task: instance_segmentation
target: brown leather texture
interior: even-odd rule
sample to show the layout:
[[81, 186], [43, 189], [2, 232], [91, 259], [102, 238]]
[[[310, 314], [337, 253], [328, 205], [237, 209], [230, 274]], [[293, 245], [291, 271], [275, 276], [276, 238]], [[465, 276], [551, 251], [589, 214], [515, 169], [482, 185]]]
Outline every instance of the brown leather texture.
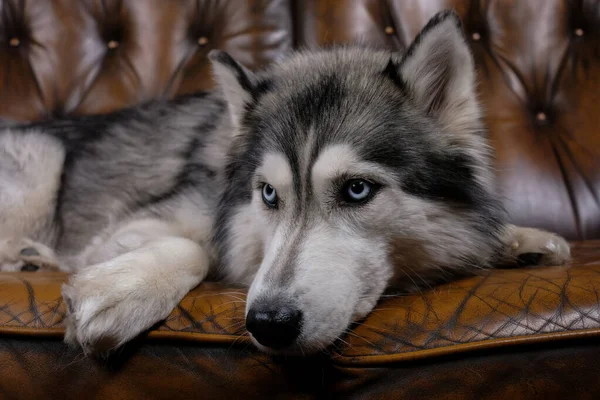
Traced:
[[[18, 387], [27, 387], [32, 399], [42, 393], [73, 398], [91, 391], [101, 398], [168, 397], [159, 389], [179, 387], [183, 394], [198, 387], [208, 390], [205, 398], [215, 398], [252, 389], [256, 397], [277, 395], [301, 398], [334, 393], [352, 396], [363, 391], [380, 393], [393, 398], [401, 393], [427, 398], [424, 394], [439, 395], [450, 390], [444, 382], [452, 381], [453, 393], [471, 394], [492, 386], [499, 396], [508, 394], [486, 380], [500, 373], [521, 396], [536, 391], [551, 394], [554, 386], [567, 393], [560, 382], [574, 384], [579, 377], [571, 367], [588, 376], [599, 371], [592, 354], [600, 355], [600, 324], [599, 292], [600, 284], [600, 240], [573, 243], [574, 260], [569, 266], [512, 270], [493, 270], [479, 276], [444, 285], [413, 295], [384, 297], [370, 316], [356, 326], [326, 354], [306, 360], [278, 359], [257, 352], [247, 339], [243, 326], [245, 291], [207, 282], [193, 290], [167, 319], [126, 349], [117, 359], [117, 365], [84, 358], [76, 349], [69, 349], [61, 342], [65, 309], [60, 294], [60, 286], [67, 276], [60, 273], [0, 274], [0, 294], [4, 304], [0, 308], [0, 369], [15, 379], [0, 378], [0, 393], [11, 393], [19, 399]], [[443, 379], [435, 380], [436, 371], [443, 371]], [[406, 374], [420, 377], [413, 380], [406, 379]], [[588, 390], [600, 391], [600, 387], [592, 386]], [[161, 382], [161, 378], [177, 381]]]
[[[488, 348], [571, 339], [575, 337], [594, 337], [600, 335], [600, 310], [598, 305], [600, 282], [600, 241], [587, 241], [573, 244], [574, 261], [568, 266], [507, 270], [491, 270], [474, 277], [439, 286], [416, 294], [384, 296], [373, 312], [332, 348], [332, 360], [339, 365], [354, 365], [383, 364]], [[244, 326], [245, 290], [225, 287], [218, 283], [204, 283], [189, 293], [165, 321], [154, 328], [147, 336], [152, 339], [249, 346]], [[0, 309], [0, 334], [19, 336], [39, 336], [61, 338], [64, 333], [62, 322], [65, 314], [65, 307], [60, 294], [60, 287], [67, 275], [60, 273], [0, 273], [0, 292], [5, 302]]]
[[240, 1], [230, 0], [208, 1], [186, 0], [59, 0], [37, 1], [3, 0], [0, 5], [0, 116], [26, 120], [73, 114], [104, 113], [154, 98], [167, 97], [212, 88], [213, 84], [207, 53], [214, 48], [225, 50], [250, 68], [260, 68], [292, 48], [292, 25], [289, 1]]
[[331, 374], [333, 385], [327, 389], [335, 398], [346, 399], [470, 399], [474, 400], [485, 399], [505, 400], [510, 399], [598, 399], [600, 392], [596, 378], [600, 372], [597, 360], [600, 355], [600, 348], [597, 341], [581, 341], [565, 342], [560, 347], [553, 344], [532, 344], [526, 347], [503, 348], [498, 351], [484, 350], [479, 352], [426, 359], [397, 364], [393, 367], [375, 364], [358, 368], [338, 368]]
[[329, 397], [329, 389], [325, 388], [324, 375], [329, 373], [327, 365], [316, 360], [276, 360], [250, 347], [208, 344], [202, 346], [173, 340], [158, 343], [147, 339], [143, 346], [131, 346], [121, 353], [118, 361], [99, 361], [87, 358], [69, 348], [58, 339], [3, 336], [0, 342], [0, 399], [32, 399], [200, 399], [310, 399], [324, 396]]
[[275, 358], [256, 352], [245, 336], [243, 316], [245, 291], [208, 282], [193, 290], [163, 323], [122, 351], [120, 361], [100, 362], [89, 359], [62, 344], [64, 309], [59, 289], [66, 276], [58, 273], [0, 273], [0, 399], [79, 398], [247, 398], [526, 398], [599, 398], [600, 314], [600, 240], [600, 208], [600, 0], [249, 0], [48, 0], [44, 1], [0, 0], [0, 119], [34, 120], [71, 115], [104, 113], [155, 98], [165, 98], [214, 87], [207, 55], [212, 48], [224, 49], [251, 69], [261, 68], [296, 49], [355, 43], [394, 50], [404, 49], [431, 15], [450, 6], [458, 11], [477, 66], [479, 88], [508, 210], [514, 223], [553, 230], [574, 241], [574, 262], [568, 267], [493, 271], [412, 295], [384, 297], [374, 312], [326, 353], [304, 360]]

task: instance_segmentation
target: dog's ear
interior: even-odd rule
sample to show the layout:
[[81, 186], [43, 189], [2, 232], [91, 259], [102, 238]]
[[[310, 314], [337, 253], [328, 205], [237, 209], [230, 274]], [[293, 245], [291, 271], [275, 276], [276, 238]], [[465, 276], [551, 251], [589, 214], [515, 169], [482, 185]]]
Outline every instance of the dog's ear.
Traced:
[[444, 11], [433, 16], [415, 39], [404, 54], [399, 67], [400, 75], [404, 84], [417, 105], [433, 116], [439, 119], [446, 127], [455, 132], [463, 132], [472, 128], [479, 122], [480, 111], [475, 92], [475, 73], [473, 59], [461, 29], [461, 21], [454, 11]]
[[218, 50], [213, 50], [209, 52], [208, 56], [212, 63], [216, 79], [223, 92], [225, 99], [228, 104], [232, 120], [235, 125], [238, 125], [244, 109], [252, 100], [254, 91], [257, 84], [257, 79], [253, 73], [235, 60], [230, 55], [224, 51]]

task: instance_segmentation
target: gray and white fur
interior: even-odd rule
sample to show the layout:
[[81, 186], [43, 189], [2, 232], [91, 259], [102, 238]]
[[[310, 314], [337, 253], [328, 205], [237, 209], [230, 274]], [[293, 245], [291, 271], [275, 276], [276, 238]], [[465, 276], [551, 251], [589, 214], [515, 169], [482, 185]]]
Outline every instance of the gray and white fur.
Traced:
[[508, 225], [498, 192], [480, 106], [476, 98], [474, 64], [455, 13], [443, 12], [434, 16], [404, 54], [351, 47], [297, 53], [259, 73], [251, 72], [220, 50], [210, 53], [219, 90], [145, 104], [110, 114], [10, 125], [0, 130], [0, 269], [4, 271], [59, 269], [73, 273], [62, 294], [68, 306], [66, 341], [90, 353], [115, 349], [166, 317], [189, 290], [208, 277], [248, 286], [246, 325], [257, 347], [268, 352], [318, 352], [334, 342], [354, 322], [368, 315], [386, 289], [408, 290], [497, 266], [565, 264], [570, 257], [567, 241], [552, 233]]

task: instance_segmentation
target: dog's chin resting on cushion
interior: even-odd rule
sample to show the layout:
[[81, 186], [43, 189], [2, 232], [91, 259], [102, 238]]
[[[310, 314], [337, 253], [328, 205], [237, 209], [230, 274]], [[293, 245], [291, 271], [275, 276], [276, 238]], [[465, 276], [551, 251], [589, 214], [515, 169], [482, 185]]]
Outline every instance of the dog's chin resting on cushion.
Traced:
[[209, 53], [219, 88], [166, 101], [157, 100], [109, 114], [11, 125], [0, 130], [0, 270], [7, 271], [63, 270], [72, 273], [62, 292], [67, 308], [66, 341], [90, 354], [111, 352], [168, 316], [185, 294], [208, 276], [248, 288], [245, 328], [259, 349], [276, 354], [305, 354], [321, 351], [343, 335], [350, 325], [369, 314], [384, 291], [392, 287], [410, 292], [418, 282], [435, 283], [490, 268], [566, 264], [570, 249], [565, 239], [545, 231], [511, 225], [503, 209], [494, 174], [492, 156], [475, 91], [475, 66], [456, 14], [445, 11], [434, 16], [403, 54], [350, 46], [296, 53], [260, 72], [251, 72], [222, 50]]

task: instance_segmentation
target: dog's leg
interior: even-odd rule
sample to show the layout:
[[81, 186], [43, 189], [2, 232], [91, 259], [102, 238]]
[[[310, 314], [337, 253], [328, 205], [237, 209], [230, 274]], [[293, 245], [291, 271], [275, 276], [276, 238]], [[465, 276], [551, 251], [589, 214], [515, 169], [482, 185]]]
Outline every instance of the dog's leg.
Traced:
[[500, 263], [504, 266], [543, 266], [564, 265], [570, 260], [570, 247], [565, 239], [556, 234], [538, 229], [507, 225], [505, 233], [503, 237], [503, 246], [500, 256]]
[[180, 237], [166, 236], [146, 243], [141, 247], [104, 262], [83, 269], [76, 273], [62, 289], [63, 297], [68, 307], [65, 341], [81, 347], [86, 354], [104, 352], [117, 348], [169, 315], [186, 293], [201, 282], [207, 274], [209, 266], [208, 252], [199, 243]]
[[0, 131], [0, 206], [0, 271], [13, 271], [58, 270], [59, 266], [53, 250], [58, 231], [55, 221], [55, 213], [57, 194], [59, 190], [65, 152], [60, 142], [40, 132], [29, 130], [25, 132]]
[[29, 238], [34, 241], [49, 247], [53, 246], [58, 232], [55, 222], [55, 211], [61, 179], [65, 152], [60, 141], [39, 132], [29, 131], [27, 132], [0, 132], [0, 201], [0, 238]]

